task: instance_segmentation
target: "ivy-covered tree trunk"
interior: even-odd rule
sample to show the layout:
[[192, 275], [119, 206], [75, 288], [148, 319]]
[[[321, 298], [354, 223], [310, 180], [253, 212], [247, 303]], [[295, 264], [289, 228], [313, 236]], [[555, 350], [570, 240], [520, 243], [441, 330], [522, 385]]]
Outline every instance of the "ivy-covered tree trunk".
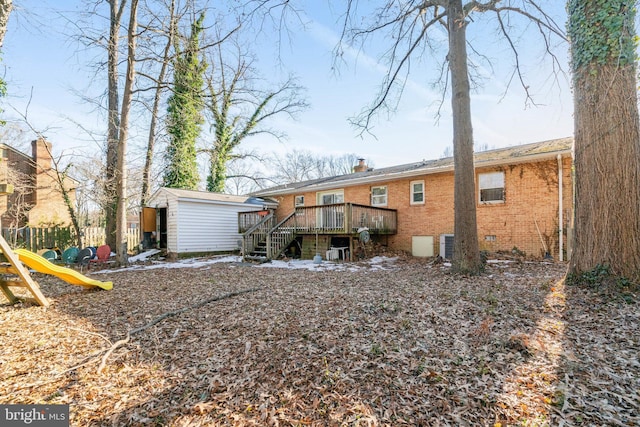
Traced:
[[221, 149], [215, 149], [210, 154], [210, 169], [209, 174], [207, 177], [207, 191], [224, 193], [227, 176], [227, 164], [230, 159], [230, 155], [229, 150]]
[[164, 178], [164, 186], [173, 188], [196, 189], [200, 180], [198, 175], [196, 153], [196, 142], [201, 130], [201, 124], [203, 123], [202, 110], [204, 106], [202, 94], [206, 63], [200, 60], [199, 39], [203, 29], [204, 13], [192, 26], [192, 30], [185, 51], [177, 53], [174, 68], [174, 82], [173, 93], [168, 102], [168, 130], [170, 138], [166, 156], [167, 166]]
[[640, 127], [637, 104], [635, 21], [635, 0], [569, 0], [568, 5], [574, 89], [575, 121], [575, 228], [569, 272], [577, 276], [606, 266], [613, 275], [634, 280], [640, 280]]
[[466, 45], [466, 22], [461, 0], [450, 0], [448, 11], [449, 47], [449, 66], [451, 75], [453, 130], [454, 164], [454, 248], [452, 264], [452, 269], [457, 272], [469, 274], [479, 274], [482, 266], [480, 258], [477, 233], [475, 191], [475, 176], [473, 152], [473, 136], [471, 116], [470, 88], [468, 73]]

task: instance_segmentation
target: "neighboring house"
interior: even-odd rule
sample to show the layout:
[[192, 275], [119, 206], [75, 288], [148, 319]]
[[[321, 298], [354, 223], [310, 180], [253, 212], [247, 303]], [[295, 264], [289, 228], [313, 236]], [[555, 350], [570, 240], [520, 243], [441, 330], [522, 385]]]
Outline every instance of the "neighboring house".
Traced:
[[153, 242], [171, 254], [226, 252], [238, 250], [241, 236], [238, 231], [238, 216], [239, 212], [258, 211], [265, 211], [276, 207], [275, 203], [255, 197], [230, 195], [217, 193], [168, 188], [159, 188], [151, 197], [141, 216], [141, 229], [146, 247]]
[[[33, 227], [45, 227], [58, 225], [65, 226], [71, 224], [71, 218], [67, 207], [63, 199], [53, 166], [51, 150], [52, 144], [41, 138], [32, 142], [32, 152], [30, 156], [5, 144], [0, 144], [0, 183], [13, 185], [13, 193], [0, 197], [0, 210], [2, 227], [22, 227], [27, 225]], [[78, 182], [68, 177], [65, 183], [72, 204], [75, 208], [75, 190]]]
[[[318, 253], [324, 257], [336, 252], [326, 252], [332, 247], [348, 247], [352, 252], [360, 248], [359, 233], [366, 226], [370, 238], [392, 249], [407, 251], [416, 256], [452, 256], [454, 224], [454, 180], [453, 159], [449, 157], [380, 169], [369, 169], [362, 160], [350, 174], [284, 185], [259, 191], [254, 196], [272, 198], [279, 203], [272, 226], [283, 220], [284, 230], [265, 231], [253, 240], [286, 241], [268, 250], [268, 258], [274, 257], [286, 249], [294, 239], [306, 259]], [[491, 251], [518, 251], [541, 258], [547, 254], [566, 260], [566, 233], [572, 213], [572, 138], [559, 139], [475, 153], [477, 227], [480, 249]], [[247, 252], [258, 244], [245, 237]]]

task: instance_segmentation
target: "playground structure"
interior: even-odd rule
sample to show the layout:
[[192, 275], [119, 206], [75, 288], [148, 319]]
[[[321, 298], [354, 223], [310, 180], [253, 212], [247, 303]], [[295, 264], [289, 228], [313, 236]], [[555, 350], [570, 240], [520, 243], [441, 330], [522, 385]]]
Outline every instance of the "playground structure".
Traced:
[[12, 250], [5, 239], [0, 236], [0, 249], [9, 263], [0, 267], [0, 274], [9, 274], [15, 276], [10, 278], [5, 277], [0, 280], [0, 288], [12, 305], [21, 299], [16, 297], [9, 287], [22, 287], [28, 290], [32, 295], [36, 303], [42, 306], [48, 306], [49, 302], [42, 293], [38, 284], [31, 276], [25, 265], [38, 272], [55, 276], [70, 284], [82, 286], [88, 288], [98, 287], [107, 290], [112, 289], [112, 282], [109, 281], [105, 282], [92, 279], [70, 268], [63, 267], [55, 264], [43, 257], [32, 252], [22, 249]]

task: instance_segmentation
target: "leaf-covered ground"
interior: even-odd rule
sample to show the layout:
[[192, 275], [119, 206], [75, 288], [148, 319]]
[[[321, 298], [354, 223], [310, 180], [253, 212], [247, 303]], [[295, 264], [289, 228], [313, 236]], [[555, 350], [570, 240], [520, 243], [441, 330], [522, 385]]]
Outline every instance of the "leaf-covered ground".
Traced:
[[42, 275], [33, 275], [53, 304], [47, 309], [26, 304], [0, 305], [0, 403], [69, 403], [72, 426], [114, 425], [357, 426], [445, 425], [492, 426], [640, 425], [640, 312], [635, 295], [622, 299], [562, 284], [565, 265], [550, 263], [492, 262], [481, 278], [450, 275], [446, 266], [403, 257], [378, 264], [343, 264], [341, 269], [310, 270], [256, 267], [240, 263], [220, 263], [191, 268], [128, 269], [95, 276], [114, 281], [113, 291], [88, 291]]

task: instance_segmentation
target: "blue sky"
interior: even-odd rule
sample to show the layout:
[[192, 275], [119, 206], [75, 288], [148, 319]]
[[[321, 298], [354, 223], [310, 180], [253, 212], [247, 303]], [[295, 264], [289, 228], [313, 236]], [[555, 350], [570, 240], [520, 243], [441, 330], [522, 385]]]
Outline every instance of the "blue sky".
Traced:
[[[292, 71], [306, 88], [310, 109], [300, 114], [296, 122], [282, 116], [269, 125], [288, 134], [285, 143], [262, 137], [246, 141], [245, 148], [268, 153], [283, 153], [291, 149], [308, 150], [325, 155], [357, 154], [376, 166], [380, 167], [440, 157], [452, 139], [449, 98], [445, 99], [439, 122], [434, 117], [441, 94], [432, 84], [435, 78], [433, 62], [415, 65], [395, 114], [382, 114], [373, 123], [373, 135], [361, 135], [348, 122], [348, 118], [357, 114], [373, 100], [384, 75], [385, 66], [376, 59], [384, 40], [375, 40], [367, 51], [347, 50], [344, 62], [336, 72], [332, 52], [338, 39], [340, 27], [336, 17], [322, 0], [300, 1], [305, 25], [293, 22], [290, 27], [294, 36], [275, 49], [275, 34], [263, 34], [256, 46], [260, 52], [259, 61], [265, 77], [277, 79]], [[82, 10], [82, 2], [69, 0], [17, 0], [16, 7], [23, 9], [12, 15], [3, 48], [4, 75], [8, 83], [9, 97], [4, 101], [5, 115], [14, 116], [13, 106], [23, 113], [31, 95], [28, 113], [30, 122], [53, 142], [56, 150], [96, 152], [100, 141], [93, 142], [74, 123], [90, 128], [101, 128], [103, 119], [90, 106], [82, 102], [74, 91], [97, 93], [107, 84], [93, 77], [87, 65], [94, 57], [85, 58], [68, 36], [71, 29], [53, 12], [58, 11]], [[556, 83], [550, 78], [549, 61], [544, 60], [539, 39], [521, 38], [521, 59], [526, 66], [527, 80], [539, 106], [526, 108], [524, 92], [516, 82], [504, 96], [505, 88], [513, 58], [505, 47], [495, 43], [495, 34], [487, 32], [481, 21], [469, 25], [469, 39], [492, 59], [493, 69], [483, 63], [479, 69], [484, 84], [472, 95], [474, 136], [477, 143], [494, 148], [569, 136], [573, 133], [572, 96], [568, 82], [561, 76]], [[564, 2], [547, 1], [559, 23], [564, 24]], [[567, 44], [558, 44], [557, 49], [566, 70]], [[339, 10], [339, 2], [333, 2], [333, 10]]]

